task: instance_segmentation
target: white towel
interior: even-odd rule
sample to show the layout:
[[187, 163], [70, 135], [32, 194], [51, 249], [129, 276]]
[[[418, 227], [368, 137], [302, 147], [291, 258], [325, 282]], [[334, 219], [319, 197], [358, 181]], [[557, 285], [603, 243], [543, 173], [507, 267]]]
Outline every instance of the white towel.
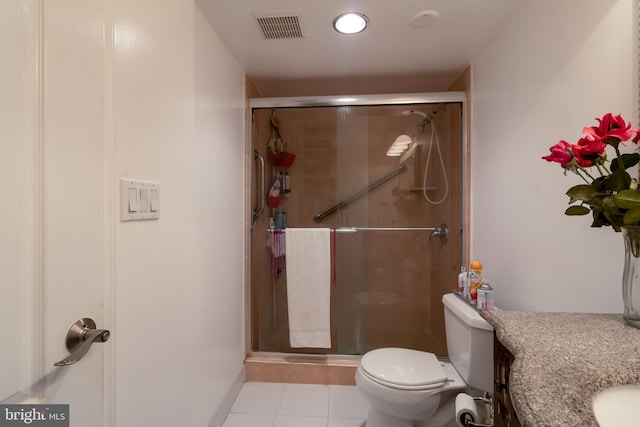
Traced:
[[285, 232], [287, 252], [286, 257], [286, 270], [290, 345], [294, 348], [306, 347], [325, 348], [331, 348], [330, 327], [330, 233], [328, 228], [287, 228]]

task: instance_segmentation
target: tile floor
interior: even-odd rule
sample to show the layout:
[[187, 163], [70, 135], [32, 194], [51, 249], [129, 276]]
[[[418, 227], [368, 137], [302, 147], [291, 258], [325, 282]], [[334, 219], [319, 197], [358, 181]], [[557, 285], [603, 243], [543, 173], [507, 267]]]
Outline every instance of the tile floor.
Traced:
[[364, 427], [368, 409], [368, 404], [363, 400], [355, 386], [300, 384], [292, 384], [257, 382], [247, 382], [243, 386], [222, 427]]

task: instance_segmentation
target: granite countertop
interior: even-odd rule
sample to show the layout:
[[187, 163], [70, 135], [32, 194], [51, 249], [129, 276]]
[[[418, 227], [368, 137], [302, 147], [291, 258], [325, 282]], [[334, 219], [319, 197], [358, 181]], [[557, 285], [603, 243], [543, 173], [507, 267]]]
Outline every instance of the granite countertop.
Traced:
[[495, 329], [497, 338], [514, 355], [509, 384], [511, 399], [522, 426], [598, 426], [592, 411], [592, 396], [599, 391], [618, 384], [640, 383], [640, 330], [625, 324], [622, 315], [610, 314], [522, 312], [498, 310], [480, 313]]

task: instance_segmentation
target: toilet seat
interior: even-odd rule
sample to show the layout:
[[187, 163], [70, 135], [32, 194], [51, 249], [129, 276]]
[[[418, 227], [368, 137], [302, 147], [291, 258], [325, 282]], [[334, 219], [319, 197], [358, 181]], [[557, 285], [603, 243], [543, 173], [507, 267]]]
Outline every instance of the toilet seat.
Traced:
[[441, 387], [447, 382], [447, 376], [439, 361], [433, 353], [401, 348], [380, 348], [367, 353], [361, 358], [360, 366], [362, 373], [374, 382], [393, 388], [405, 390], [426, 390]]

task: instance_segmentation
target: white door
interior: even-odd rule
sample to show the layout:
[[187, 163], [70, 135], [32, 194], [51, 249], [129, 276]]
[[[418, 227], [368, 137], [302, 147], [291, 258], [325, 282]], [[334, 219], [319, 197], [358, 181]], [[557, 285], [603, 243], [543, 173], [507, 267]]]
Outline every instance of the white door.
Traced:
[[0, 304], [0, 401], [7, 403], [69, 404], [71, 427], [112, 425], [111, 396], [111, 364], [115, 330], [108, 342], [93, 344], [86, 356], [77, 363], [64, 367], [55, 367], [54, 363], [66, 357], [65, 336], [70, 326], [80, 318], [93, 318], [99, 328], [112, 329], [111, 306], [113, 251], [111, 164], [109, 131], [108, 70], [105, 16], [110, 13], [102, 0], [2, 0], [0, 6], [0, 157]]

